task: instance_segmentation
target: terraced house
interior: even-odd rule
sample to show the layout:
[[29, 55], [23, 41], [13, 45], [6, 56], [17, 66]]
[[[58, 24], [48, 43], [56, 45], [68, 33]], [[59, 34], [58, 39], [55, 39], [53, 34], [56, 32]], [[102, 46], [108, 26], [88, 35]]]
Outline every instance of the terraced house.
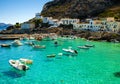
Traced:
[[73, 24], [73, 28], [79, 30], [84, 30], [97, 31], [101, 29], [101, 24], [96, 23], [91, 19], [90, 18], [87, 22], [83, 23], [75, 24], [77, 23]]
[[83, 30], [96, 31], [103, 31], [112, 32], [116, 33], [120, 31], [120, 22], [115, 21], [114, 18], [113, 18], [109, 17], [111, 18], [107, 18], [100, 20], [94, 20], [90, 19], [88, 22], [76, 24], [77, 23], [73, 24], [73, 28], [77, 30]]

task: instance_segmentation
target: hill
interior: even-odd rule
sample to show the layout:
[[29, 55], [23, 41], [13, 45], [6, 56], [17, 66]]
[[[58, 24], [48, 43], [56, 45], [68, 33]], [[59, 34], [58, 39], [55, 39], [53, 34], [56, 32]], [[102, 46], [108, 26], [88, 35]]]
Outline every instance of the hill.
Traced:
[[10, 24], [0, 23], [0, 31], [5, 29], [9, 27], [10, 26], [12, 25]]
[[[107, 12], [106, 14], [107, 9], [108, 9], [115, 6], [116, 4], [119, 4], [120, 2], [119, 0], [54, 0], [45, 4], [41, 13], [41, 15], [46, 16], [52, 17], [55, 18], [62, 18], [66, 17], [71, 18], [78, 18], [82, 19], [80, 18], [92, 17], [100, 15], [101, 16], [108, 16]], [[118, 9], [114, 9], [115, 12], [116, 10], [115, 14], [116, 12], [119, 13]], [[120, 7], [120, 5], [118, 5], [115, 7]]]
[[117, 4], [111, 7], [106, 9], [103, 13], [99, 14], [99, 17], [115, 17], [116, 19], [120, 19], [120, 4]]

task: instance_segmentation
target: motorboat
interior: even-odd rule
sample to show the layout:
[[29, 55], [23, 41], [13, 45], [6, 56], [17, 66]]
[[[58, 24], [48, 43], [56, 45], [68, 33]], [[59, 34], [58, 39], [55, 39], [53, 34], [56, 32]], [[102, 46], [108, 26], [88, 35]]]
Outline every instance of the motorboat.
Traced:
[[52, 55], [47, 55], [47, 58], [53, 58], [57, 55], [55, 54], [50, 54]]
[[23, 64], [18, 60], [11, 60], [13, 59], [9, 60], [9, 64], [16, 69], [23, 71], [25, 71], [29, 69], [29, 67], [27, 65]]
[[58, 53], [59, 56], [62, 56], [64, 54], [62, 53]]
[[24, 43], [31, 46], [35, 44], [32, 42], [26, 42]]
[[34, 62], [32, 60], [24, 58], [20, 58], [19, 60], [21, 60], [19, 61], [25, 64], [32, 64]]
[[31, 36], [30, 35], [29, 40], [34, 40], [35, 38]]
[[85, 44], [86, 47], [94, 47], [96, 45]]
[[15, 40], [15, 41], [11, 43], [15, 46], [22, 46], [23, 44], [19, 41], [21, 40]]
[[23, 40], [29, 40], [29, 38], [28, 37], [24, 37]]
[[78, 54], [79, 53], [75, 50], [70, 49], [72, 48], [65, 49], [64, 47], [62, 50], [66, 52], [74, 54]]
[[33, 48], [40, 49], [46, 48], [46, 46], [44, 45], [33, 45]]
[[89, 47], [83, 46], [78, 46], [78, 48], [83, 49], [89, 49]]
[[6, 44], [1, 44], [1, 47], [10, 47], [12, 45]]

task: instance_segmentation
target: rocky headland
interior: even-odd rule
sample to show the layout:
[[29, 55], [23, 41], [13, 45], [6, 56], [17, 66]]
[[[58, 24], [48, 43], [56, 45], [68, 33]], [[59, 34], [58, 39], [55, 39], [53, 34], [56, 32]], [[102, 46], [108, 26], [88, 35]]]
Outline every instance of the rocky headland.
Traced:
[[[89, 17], [94, 17], [100, 15], [98, 16], [104, 17], [110, 15], [111, 17], [111, 12], [112, 12], [112, 16], [119, 17], [120, 19], [120, 11], [119, 13], [120, 7], [119, 9], [120, 5], [120, 3], [119, 5], [120, 1], [118, 0], [54, 0], [45, 4], [41, 13], [41, 15], [46, 16], [52, 17], [55, 18], [65, 18], [63, 17], [72, 18], [79, 18], [81, 19]], [[117, 6], [118, 9], [114, 9], [114, 11], [116, 11], [115, 13], [112, 11], [105, 11], [108, 10], [114, 7], [115, 6]]]

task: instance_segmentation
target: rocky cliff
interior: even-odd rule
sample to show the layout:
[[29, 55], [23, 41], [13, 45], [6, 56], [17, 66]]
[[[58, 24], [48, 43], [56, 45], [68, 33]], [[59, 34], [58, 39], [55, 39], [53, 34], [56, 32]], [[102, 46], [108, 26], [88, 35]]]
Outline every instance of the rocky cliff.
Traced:
[[82, 18], [96, 16], [101, 13], [103, 12], [108, 8], [116, 4], [116, 3], [120, 3], [120, 1], [118, 0], [54, 0], [45, 4], [41, 13], [41, 15], [46, 16], [51, 16], [55, 18], [61, 18], [65, 17], [76, 18]]

